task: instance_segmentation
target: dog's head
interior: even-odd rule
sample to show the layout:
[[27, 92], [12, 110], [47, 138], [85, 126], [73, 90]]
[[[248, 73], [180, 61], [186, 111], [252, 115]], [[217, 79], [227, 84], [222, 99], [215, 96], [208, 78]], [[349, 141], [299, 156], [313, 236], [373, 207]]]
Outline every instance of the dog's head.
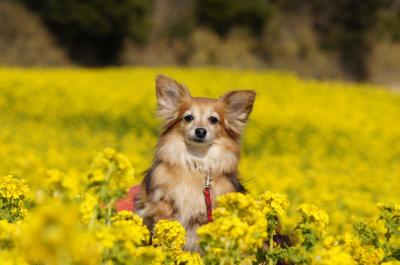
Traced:
[[255, 92], [248, 90], [240, 90], [227, 93], [217, 99], [201, 98], [192, 97], [188, 89], [174, 80], [164, 75], [158, 75], [156, 81], [156, 91], [158, 103], [158, 114], [165, 122], [165, 132], [173, 130], [180, 133], [187, 145], [195, 147], [205, 147], [213, 145], [220, 138], [227, 137], [237, 142], [252, 110], [253, 105], [255, 98]]

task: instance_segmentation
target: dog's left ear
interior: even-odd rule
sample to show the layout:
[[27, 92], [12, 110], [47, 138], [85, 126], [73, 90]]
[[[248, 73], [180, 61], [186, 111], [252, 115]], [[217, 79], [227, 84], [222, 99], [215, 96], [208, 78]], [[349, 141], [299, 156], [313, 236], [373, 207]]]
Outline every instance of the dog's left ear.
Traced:
[[157, 75], [156, 80], [156, 92], [158, 104], [158, 116], [166, 121], [167, 124], [175, 120], [178, 116], [178, 111], [180, 104], [186, 100], [190, 100], [190, 93], [186, 87], [180, 84], [176, 81], [164, 75]]
[[219, 98], [218, 101], [224, 105], [225, 109], [225, 126], [226, 126], [237, 134], [241, 134], [244, 127], [252, 110], [256, 95], [255, 91], [249, 90], [240, 90], [236, 91], [232, 91], [227, 93]]

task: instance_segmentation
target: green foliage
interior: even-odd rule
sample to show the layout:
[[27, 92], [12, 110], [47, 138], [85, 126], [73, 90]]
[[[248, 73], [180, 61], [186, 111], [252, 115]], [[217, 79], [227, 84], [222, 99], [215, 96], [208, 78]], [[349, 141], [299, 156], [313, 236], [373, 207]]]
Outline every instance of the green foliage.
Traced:
[[389, 240], [394, 236], [400, 237], [400, 207], [399, 205], [391, 204], [380, 204], [379, 206], [380, 210], [381, 210], [379, 219], [383, 221], [385, 225], [386, 230], [385, 237]]
[[[170, 0], [162, 1], [140, 0], [70, 0], [66, 1], [46, 0], [21, 0], [43, 19], [46, 25], [57, 37], [60, 44], [64, 46], [73, 62], [86, 65], [111, 65], [123, 62], [153, 64], [169, 64], [173, 63], [188, 64], [192, 61], [189, 55], [195, 50], [197, 40], [193, 37], [200, 27], [207, 27], [221, 36], [221, 42], [228, 41], [228, 49], [237, 50], [235, 42], [229, 40], [229, 33], [236, 27], [253, 34], [254, 40], [245, 34], [240, 39], [250, 41], [249, 48], [244, 48], [246, 54], [262, 60], [253, 60], [251, 66], [271, 66], [271, 61], [279, 57], [279, 51], [270, 45], [271, 40], [277, 40], [276, 46], [288, 47], [297, 47], [298, 52], [291, 53], [290, 49], [282, 50], [290, 57], [312, 57], [312, 45], [322, 57], [328, 56], [337, 57], [341, 75], [349, 79], [366, 80], [370, 76], [369, 59], [374, 47], [382, 36], [388, 36], [390, 40], [400, 41], [400, 10], [396, 0], [354, 0], [323, 1], [277, 0], [252, 0], [248, 1], [232, 0]], [[296, 31], [285, 23], [295, 19], [300, 21], [299, 29], [306, 24], [311, 36], [304, 36], [305, 41], [295, 37], [291, 44], [286, 44], [284, 39], [274, 38], [277, 32]], [[219, 65], [249, 65], [243, 55], [231, 62], [229, 54], [235, 54], [228, 52], [224, 59], [216, 60]], [[151, 57], [153, 48], [162, 46], [168, 53], [167, 58], [145, 59]], [[142, 45], [148, 43], [149, 56], [137, 56]], [[134, 52], [123, 53], [125, 43], [134, 47]], [[283, 67], [298, 69], [294, 63], [289, 63]], [[320, 78], [319, 70], [314, 70], [311, 75], [317, 74]], [[212, 42], [207, 42], [205, 46], [213, 47]], [[211, 59], [205, 63], [214, 64], [215, 60]], [[33, 63], [44, 59], [40, 56]], [[314, 64], [309, 61], [303, 64]], [[32, 56], [19, 56], [29, 58]]]
[[350, 1], [346, 0], [340, 0], [335, 2], [323, 1], [314, 1], [313, 7], [314, 11], [314, 19], [316, 28], [321, 38], [321, 43], [325, 48], [338, 50], [339, 54], [339, 58], [345, 71], [349, 76], [358, 80], [362, 80], [368, 77], [367, 59], [372, 49], [372, 41], [376, 35], [376, 27], [380, 18], [379, 14], [381, 10], [385, 8], [387, 1], [365, 0]]
[[392, 38], [394, 40], [398, 42], [400, 42], [400, 7], [397, 7], [397, 8], [398, 9], [393, 12], [386, 12], [385, 14], [386, 16], [386, 13], [389, 13], [389, 15], [384, 17], [383, 26]]
[[354, 220], [353, 223], [353, 228], [363, 244], [369, 245], [373, 245], [377, 247], [379, 247], [379, 241], [377, 232], [366, 222], [361, 220]]
[[143, 43], [148, 39], [149, 25], [149, 14], [152, 2], [145, 0], [73, 0], [65, 1], [43, 0], [23, 0], [26, 4], [39, 14], [42, 19], [57, 36], [62, 44], [66, 46], [71, 56], [78, 61], [94, 62], [97, 59], [89, 56], [100, 57], [100, 63], [113, 63], [124, 38], [130, 38], [139, 43]]
[[255, 34], [260, 34], [269, 18], [271, 11], [271, 6], [268, 1], [262, 0], [245, 1], [237, 0], [197, 0], [197, 12], [200, 24], [207, 25], [220, 34], [224, 35], [229, 32], [230, 29], [236, 26], [247, 28]]

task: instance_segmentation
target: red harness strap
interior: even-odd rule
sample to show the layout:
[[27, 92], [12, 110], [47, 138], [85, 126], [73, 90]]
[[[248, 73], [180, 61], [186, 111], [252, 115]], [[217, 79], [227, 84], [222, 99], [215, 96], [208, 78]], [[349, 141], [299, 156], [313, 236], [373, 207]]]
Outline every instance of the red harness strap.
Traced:
[[212, 222], [212, 204], [211, 195], [209, 187], [205, 187], [203, 192], [204, 192], [206, 208], [207, 208], [207, 218], [208, 222]]
[[210, 187], [212, 178], [211, 177], [208, 173], [207, 177], [203, 192], [204, 193], [205, 201], [207, 212], [207, 218], [208, 222], [212, 222], [212, 203]]

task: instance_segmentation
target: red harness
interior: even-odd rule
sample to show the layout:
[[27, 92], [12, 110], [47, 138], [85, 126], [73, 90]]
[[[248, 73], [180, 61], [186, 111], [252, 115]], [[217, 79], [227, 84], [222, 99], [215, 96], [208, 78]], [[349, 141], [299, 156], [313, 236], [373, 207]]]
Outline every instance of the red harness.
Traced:
[[206, 181], [205, 183], [203, 192], [204, 194], [205, 201], [207, 212], [207, 218], [208, 222], [212, 222], [212, 204], [211, 193], [210, 189], [212, 178], [208, 173], [207, 176]]

